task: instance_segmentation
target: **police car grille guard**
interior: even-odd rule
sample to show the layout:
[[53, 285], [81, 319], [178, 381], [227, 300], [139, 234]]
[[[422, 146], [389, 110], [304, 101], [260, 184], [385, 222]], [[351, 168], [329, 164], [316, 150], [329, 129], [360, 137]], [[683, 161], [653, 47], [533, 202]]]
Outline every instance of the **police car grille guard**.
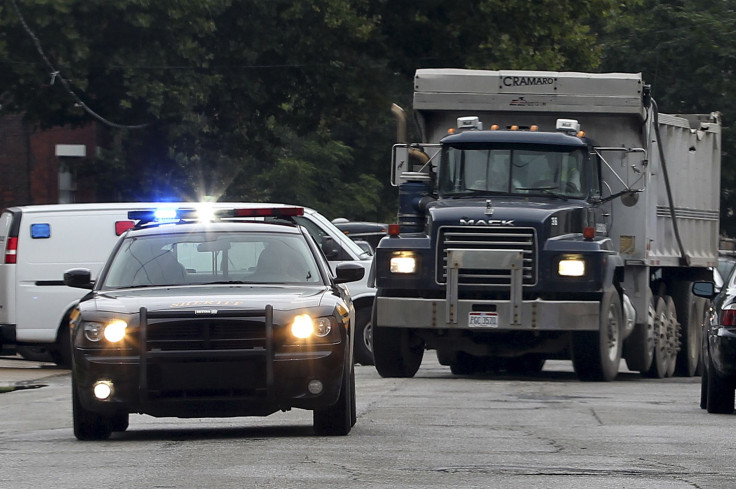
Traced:
[[[523, 261], [522, 282], [524, 286], [530, 286], [536, 284], [537, 278], [537, 270], [536, 261], [537, 251], [535, 230], [531, 228], [513, 227], [507, 226], [497, 227], [473, 225], [475, 226], [444, 226], [439, 229], [436, 263], [436, 280], [438, 284], [446, 284], [448, 279], [447, 265], [448, 249], [465, 250], [497, 250], [502, 251], [521, 250], [523, 254]], [[464, 268], [459, 270], [458, 277], [458, 286], [463, 287], [511, 287], [511, 270], [503, 269], [476, 269]]]
[[202, 316], [192, 311], [148, 311], [144, 306], [140, 310], [140, 341], [141, 347], [139, 393], [142, 403], [151, 400], [223, 400], [274, 399], [274, 372], [273, 307], [268, 305], [262, 310], [219, 310], [215, 316]]

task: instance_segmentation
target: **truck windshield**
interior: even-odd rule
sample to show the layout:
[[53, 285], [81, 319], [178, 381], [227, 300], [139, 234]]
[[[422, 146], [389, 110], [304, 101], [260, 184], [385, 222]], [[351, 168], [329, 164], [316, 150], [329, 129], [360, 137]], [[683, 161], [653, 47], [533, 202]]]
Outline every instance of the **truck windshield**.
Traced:
[[552, 194], [567, 198], [583, 198], [587, 192], [585, 181], [585, 166], [586, 156], [583, 148], [575, 147], [546, 146], [506, 147], [491, 147], [475, 145], [463, 145], [461, 146], [445, 146], [442, 151], [439, 174], [439, 189], [440, 196], [446, 197], [482, 194]]

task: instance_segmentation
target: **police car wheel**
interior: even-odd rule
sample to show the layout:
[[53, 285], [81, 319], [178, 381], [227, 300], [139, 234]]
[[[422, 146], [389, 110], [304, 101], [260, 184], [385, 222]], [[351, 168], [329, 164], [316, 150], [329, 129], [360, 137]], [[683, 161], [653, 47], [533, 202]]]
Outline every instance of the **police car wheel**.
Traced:
[[353, 410], [355, 403], [354, 378], [354, 369], [350, 366], [350, 373], [343, 376], [341, 391], [338, 400], [334, 405], [324, 409], [317, 409], [313, 411], [313, 428], [316, 434], [320, 436], [344, 436], [348, 434], [355, 423], [354, 419]]
[[708, 413], [727, 414], [731, 414], [734, 410], [735, 390], [734, 381], [728, 378], [723, 377], [718, 374], [713, 367], [712, 360], [710, 360], [709, 371], [707, 378], [707, 384], [706, 401]]
[[72, 379], [73, 424], [74, 434], [77, 439], [82, 441], [99, 440], [105, 440], [109, 438], [113, 430], [113, 423], [111, 418], [85, 409], [80, 402], [77, 390], [76, 382]]

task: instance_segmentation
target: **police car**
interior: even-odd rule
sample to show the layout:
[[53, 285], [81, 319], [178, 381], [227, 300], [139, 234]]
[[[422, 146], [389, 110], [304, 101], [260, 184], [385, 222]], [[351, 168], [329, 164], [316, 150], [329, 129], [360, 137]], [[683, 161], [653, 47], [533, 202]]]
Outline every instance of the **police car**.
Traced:
[[356, 421], [353, 358], [354, 308], [344, 283], [361, 280], [365, 269], [357, 263], [338, 264], [334, 276], [322, 252], [303, 226], [252, 220], [275, 215], [284, 218], [303, 214], [299, 207], [218, 209], [208, 214], [204, 209], [158, 209], [130, 211], [129, 218], [137, 223], [121, 237], [95, 283], [88, 269], [71, 269], [63, 275], [67, 286], [90, 289], [71, 316], [73, 424], [75, 436], [81, 440], [108, 439], [112, 432], [127, 430], [130, 413], [143, 413], [158, 417], [206, 417], [263, 416], [297, 407], [313, 411], [313, 428], [318, 435], [347, 435]]

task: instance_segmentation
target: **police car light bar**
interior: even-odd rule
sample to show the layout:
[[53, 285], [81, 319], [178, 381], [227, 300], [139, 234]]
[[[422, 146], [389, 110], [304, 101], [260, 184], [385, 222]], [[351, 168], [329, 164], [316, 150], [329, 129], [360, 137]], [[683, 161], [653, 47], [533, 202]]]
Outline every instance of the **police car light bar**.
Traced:
[[170, 223], [185, 220], [210, 220], [220, 218], [247, 217], [286, 217], [301, 216], [305, 213], [302, 207], [259, 207], [254, 208], [237, 208], [215, 209], [210, 213], [203, 214], [200, 210], [192, 208], [165, 208], [128, 211], [128, 218], [137, 222], [136, 226], [140, 226], [150, 223]]

